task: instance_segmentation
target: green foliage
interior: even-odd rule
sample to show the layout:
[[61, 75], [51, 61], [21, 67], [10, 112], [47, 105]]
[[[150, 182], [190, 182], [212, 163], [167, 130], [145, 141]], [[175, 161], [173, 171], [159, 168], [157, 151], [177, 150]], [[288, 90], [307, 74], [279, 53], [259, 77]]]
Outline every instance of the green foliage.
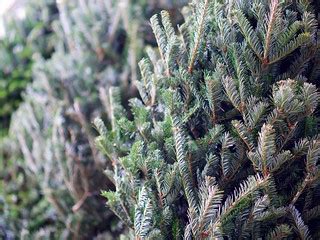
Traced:
[[21, 95], [27, 85], [32, 79], [32, 73], [33, 57], [36, 53], [46, 58], [50, 56], [53, 50], [54, 35], [52, 31], [52, 22], [57, 19], [57, 10], [55, 1], [51, 0], [47, 0], [40, 3], [36, 1], [30, 1], [25, 7], [26, 17], [21, 19], [13, 14], [7, 14], [4, 19], [6, 34], [0, 40], [0, 119], [1, 123], [0, 130], [0, 136], [5, 136], [9, 127], [10, 119], [12, 114], [18, 107], [22, 99]]
[[[144, 18], [158, 7], [158, 3], [151, 4], [145, 1], [122, 1], [70, 0], [72, 1], [57, 1], [57, 19], [49, 27], [45, 21], [43, 26], [53, 31], [53, 42], [48, 41], [38, 27], [30, 33], [36, 42], [29, 43], [33, 57], [32, 73], [33, 81], [27, 87], [23, 96], [23, 101], [12, 117], [10, 129], [10, 140], [16, 143], [19, 152], [14, 152], [13, 156], [4, 156], [4, 162], [11, 162], [4, 167], [5, 171], [9, 171], [19, 164], [25, 173], [25, 181], [30, 182], [25, 189], [21, 190], [19, 185], [10, 180], [3, 183], [4, 189], [2, 193], [6, 207], [5, 212], [14, 212], [21, 207], [28, 206], [21, 220], [19, 215], [4, 219], [13, 223], [6, 226], [13, 235], [18, 238], [23, 234], [27, 238], [48, 237], [56, 239], [86, 239], [95, 237], [105, 239], [113, 239], [126, 228], [105, 205], [105, 200], [100, 195], [100, 189], [114, 189], [114, 183], [102, 172], [109, 164], [98, 151], [94, 142], [97, 133], [92, 127], [92, 121], [98, 114], [108, 118], [108, 112], [112, 113], [109, 118], [111, 126], [118, 126], [116, 119], [121, 117], [125, 112], [120, 105], [115, 105], [121, 100], [119, 92], [124, 92], [128, 98], [136, 94], [135, 83], [138, 77], [137, 69], [138, 61], [143, 53], [142, 48], [146, 41], [154, 44], [155, 40], [142, 34], [150, 28]], [[52, 215], [38, 214], [39, 220], [34, 218], [33, 209], [38, 209], [38, 202], [33, 202], [33, 195], [39, 196], [39, 204], [45, 205]], [[137, 124], [145, 122], [148, 115], [136, 102], [132, 102], [132, 106], [136, 105]], [[51, 42], [54, 51], [48, 56], [44, 54], [37, 54], [37, 49]], [[26, 190], [25, 200], [27, 204], [16, 204], [9, 200]], [[135, 126], [124, 118], [118, 125], [131, 131], [135, 131]], [[123, 158], [123, 162], [134, 172], [142, 163], [131, 164], [129, 158]], [[113, 145], [105, 144], [105, 153], [112, 155]], [[164, 6], [176, 8], [174, 1], [163, 1]], [[128, 151], [128, 145], [118, 145], [119, 151]], [[120, 137], [114, 133], [110, 135], [115, 141]], [[97, 128], [103, 132], [103, 124], [98, 124]], [[121, 90], [112, 88], [113, 85], [120, 86]], [[16, 188], [16, 191], [11, 192], [10, 187]], [[137, 144], [136, 148], [142, 147]], [[109, 108], [110, 103], [113, 107]]]
[[47, 199], [43, 197], [43, 194], [34, 178], [30, 178], [27, 171], [24, 167], [19, 151], [17, 151], [17, 144], [7, 138], [1, 140], [0, 149], [0, 165], [3, 167], [0, 171], [0, 235], [1, 239], [12, 239], [20, 237], [20, 238], [29, 239], [33, 237], [37, 239], [48, 239], [53, 237], [57, 238], [66, 233], [63, 224], [59, 219], [57, 213], [52, 209], [51, 205]]
[[320, 184], [318, 115], [320, 96], [318, 78], [311, 73], [316, 72], [319, 52], [318, 35], [318, 25], [313, 4], [306, 1], [235, 1], [194, 1], [183, 10], [185, 21], [177, 30], [172, 27], [167, 11], [152, 17], [151, 23], [159, 48], [159, 59], [153, 51], [148, 49], [149, 59], [143, 59], [139, 64], [142, 77], [137, 83], [141, 99], [130, 99], [130, 110], [125, 114], [120, 101], [108, 101], [108, 109], [118, 109], [111, 112], [112, 127], [103, 127], [102, 120], [96, 119], [95, 123], [100, 135], [96, 140], [97, 145], [112, 164], [105, 171], [115, 185], [116, 190], [103, 192], [109, 206], [132, 230], [130, 234], [138, 239], [318, 239], [320, 235], [319, 228], [319, 204], [318, 197]]

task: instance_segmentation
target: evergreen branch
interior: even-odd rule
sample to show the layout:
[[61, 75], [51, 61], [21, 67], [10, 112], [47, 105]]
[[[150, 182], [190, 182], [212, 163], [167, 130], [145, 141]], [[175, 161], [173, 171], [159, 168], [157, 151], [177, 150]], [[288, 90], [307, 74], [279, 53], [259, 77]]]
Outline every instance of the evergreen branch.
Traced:
[[212, 76], [208, 75], [205, 75], [205, 86], [206, 94], [211, 112], [211, 116], [213, 123], [216, 123], [218, 119], [216, 112], [219, 108], [220, 103], [222, 95], [221, 84], [220, 80], [217, 77], [217, 79]]
[[319, 163], [320, 153], [320, 143], [319, 139], [313, 139], [308, 143], [310, 143], [307, 154], [306, 168], [309, 174], [310, 173], [314, 173], [317, 168], [317, 164]]
[[258, 58], [259, 58], [261, 62], [263, 62], [262, 53], [262, 47], [258, 37], [247, 18], [246, 17], [241, 10], [240, 10], [236, 12], [236, 14], [237, 20], [242, 33], [244, 36], [247, 42], [255, 53]]
[[232, 157], [229, 148], [235, 146], [235, 142], [234, 141], [228, 132], [226, 132], [221, 138], [221, 153], [220, 151], [221, 158], [221, 162], [222, 172], [224, 176], [225, 177], [227, 177], [229, 175], [232, 170]]
[[302, 92], [303, 97], [305, 106], [306, 106], [306, 112], [307, 114], [311, 114], [314, 112], [318, 105], [320, 100], [320, 95], [316, 86], [312, 84], [308, 83], [304, 83], [303, 85]]
[[299, 74], [301, 76], [306, 69], [306, 67], [311, 59], [313, 59], [315, 55], [315, 49], [300, 48], [300, 56], [295, 57], [294, 61], [292, 62], [290, 67], [288, 71], [285, 73], [279, 76], [279, 79], [284, 79], [288, 78], [295, 79], [299, 78]]
[[255, 223], [255, 217], [260, 215], [264, 213], [270, 203], [270, 201], [267, 195], [264, 195], [264, 196], [257, 199], [254, 203], [254, 205], [250, 210], [246, 219], [241, 228], [239, 235], [239, 239], [244, 239], [250, 235], [249, 231], [252, 231], [253, 224]]
[[239, 93], [236, 85], [234, 81], [231, 77], [228, 76], [222, 79], [224, 80], [222, 81], [226, 94], [228, 97], [233, 106], [241, 112], [242, 109], [240, 105], [241, 102]]
[[271, 41], [271, 37], [273, 33], [273, 30], [276, 19], [278, 16], [278, 9], [279, 1], [277, 0], [273, 0], [271, 1], [270, 14], [268, 23], [268, 27], [265, 39], [264, 48], [263, 58], [263, 62], [268, 62], [268, 58]]
[[317, 180], [320, 176], [319, 177], [319, 172], [317, 168], [318, 161], [320, 154], [320, 142], [317, 140], [311, 140], [307, 154], [306, 167], [307, 171], [307, 175], [302, 183], [299, 187], [291, 203], [293, 205], [295, 204], [305, 189]]
[[143, 85], [139, 82], [136, 83], [138, 89], [141, 97], [145, 104], [148, 105], [153, 105], [155, 101], [155, 94], [156, 96], [155, 90], [155, 86], [153, 86], [152, 81], [152, 70], [150, 61], [148, 59], [144, 58], [138, 64], [140, 69], [141, 75], [141, 77], [143, 81]]
[[171, 38], [170, 38], [168, 42], [166, 56], [165, 55], [166, 60], [165, 65], [166, 63], [166, 75], [170, 77], [173, 71], [172, 69], [174, 69], [177, 61], [177, 59], [179, 56], [179, 44], [178, 40], [176, 36], [175, 36]]
[[236, 207], [240, 202], [242, 200], [243, 200], [255, 191], [260, 187], [267, 182], [267, 178], [261, 178], [261, 176], [257, 175], [253, 176], [251, 176], [241, 183], [239, 189], [234, 190], [234, 192], [229, 196], [228, 196], [220, 210], [215, 220], [210, 226], [212, 232], [212, 236], [216, 236], [218, 231], [219, 234], [219, 228], [221, 227], [222, 223], [223, 220], [228, 218], [228, 216]]
[[310, 232], [307, 225], [306, 226], [298, 210], [292, 205], [291, 204], [288, 208], [289, 212], [290, 212], [293, 219], [295, 225], [295, 229], [298, 234], [300, 237], [300, 239], [308, 240], [312, 240], [311, 235], [310, 237]]
[[290, 25], [290, 26], [277, 36], [277, 40], [278, 44], [282, 47], [286, 45], [297, 33], [301, 28], [301, 21], [295, 21], [295, 22]]
[[293, 205], [295, 204], [305, 189], [311, 182], [312, 180], [311, 174], [308, 173], [306, 177], [302, 183], [299, 187], [299, 188], [292, 200], [291, 203]]
[[231, 56], [235, 71], [238, 82], [237, 84], [238, 86], [240, 99], [241, 101], [241, 108], [244, 109], [248, 95], [248, 77], [246, 73], [247, 68], [246, 67], [244, 63], [243, 58], [240, 53], [244, 50], [239, 47], [241, 46], [234, 45], [236, 46], [232, 46], [231, 51], [232, 56]]
[[[278, 118], [285, 117], [289, 112], [295, 114], [299, 113], [303, 111], [303, 102], [297, 98], [297, 88], [298, 86], [297, 81], [290, 79], [286, 79], [288, 80], [283, 80], [276, 83], [273, 88], [273, 102], [276, 107], [276, 109], [275, 109], [278, 113]], [[297, 122], [299, 121], [297, 118]]]
[[169, 13], [166, 11], [161, 11], [162, 22], [168, 40], [167, 49], [165, 55], [166, 64], [167, 72], [167, 76], [171, 76], [171, 68], [174, 67], [175, 62], [179, 56], [179, 42], [174, 29], [171, 23]]
[[152, 215], [153, 217], [152, 210], [152, 206], [151, 201], [148, 196], [147, 193], [146, 189], [143, 187], [140, 192], [139, 194], [138, 205], [135, 210], [134, 223], [134, 228], [136, 236], [138, 236], [142, 238], [145, 238], [150, 230], [151, 230], [152, 225]]
[[258, 146], [258, 150], [257, 150], [261, 161], [259, 165], [261, 170], [263, 174], [263, 176], [267, 176], [269, 173], [269, 168], [274, 161], [274, 155], [276, 151], [275, 140], [275, 131], [272, 126], [268, 124], [264, 124], [261, 129], [261, 131], [259, 134]]
[[305, 212], [303, 212], [303, 217], [304, 215], [305, 222], [308, 222], [314, 219], [319, 217], [320, 215], [320, 207], [319, 205], [315, 207], [314, 207], [309, 210]]
[[269, 233], [268, 234], [267, 239], [270, 240], [282, 240], [288, 237], [292, 232], [292, 230], [290, 226], [286, 224], [282, 224], [278, 226]]
[[169, 13], [168, 12], [163, 10], [162, 12], [161, 10], [161, 16], [162, 22], [165, 32], [166, 35], [168, 40], [169, 40], [176, 37], [174, 28], [173, 27], [171, 22]]
[[282, 135], [286, 135], [281, 140], [281, 144], [278, 148], [276, 152], [277, 153], [281, 152], [285, 146], [286, 146], [289, 141], [289, 140], [293, 138], [296, 131], [297, 130], [298, 122], [294, 122], [296, 123], [290, 124], [289, 130], [290, 131], [285, 134]]
[[150, 20], [151, 24], [159, 49], [160, 55], [163, 62], [164, 63], [166, 62], [165, 58], [165, 54], [167, 50], [167, 46], [168, 42], [167, 36], [164, 30], [160, 25], [158, 18], [158, 15], [153, 15]]
[[187, 159], [185, 137], [183, 133], [182, 127], [178, 118], [174, 116], [173, 121], [173, 129], [176, 152], [176, 153], [179, 169], [182, 180], [185, 193], [189, 206], [189, 208], [196, 208], [197, 204], [197, 200], [196, 195], [193, 184], [193, 174], [190, 170], [189, 165]]
[[[160, 208], [163, 208], [164, 204], [164, 193], [163, 189], [165, 184], [164, 183], [163, 173], [158, 169], [157, 168], [154, 172], [156, 185], [158, 193], [157, 195], [158, 195], [159, 202]], [[168, 190], [167, 190], [164, 192], [168, 192]]]
[[141, 221], [140, 224], [141, 226], [139, 230], [139, 236], [143, 237], [142, 238], [146, 237], [152, 226], [152, 218], [153, 214], [151, 201], [149, 199], [145, 206], [142, 214], [141, 219], [135, 220], [135, 222], [137, 221]]
[[283, 165], [283, 164], [287, 163], [292, 160], [294, 159], [294, 157], [291, 153], [291, 152], [287, 150], [280, 153], [276, 156], [274, 161], [271, 165], [270, 167], [270, 171], [275, 172], [280, 169]]
[[207, 229], [210, 223], [214, 220], [217, 215], [219, 211], [220, 205], [222, 201], [223, 196], [222, 191], [219, 191], [217, 186], [211, 186], [211, 185], [207, 179], [206, 182], [200, 189], [200, 199], [201, 205], [199, 211], [199, 216], [197, 220], [198, 221], [197, 228], [199, 235], [203, 234]]
[[245, 119], [247, 119], [248, 123], [249, 126], [251, 130], [257, 127], [258, 123], [262, 121], [263, 119], [263, 117], [267, 111], [268, 103], [261, 101], [252, 105], [253, 104], [247, 104], [250, 105], [246, 108], [250, 109], [246, 115]]
[[247, 130], [244, 124], [241, 122], [237, 120], [233, 120], [232, 123], [233, 126], [237, 132], [237, 133], [246, 145], [249, 151], [252, 151], [254, 147], [254, 145], [252, 141], [252, 137], [250, 133]]
[[184, 234], [183, 239], [186, 240], [192, 239], [193, 236], [192, 231], [192, 224], [190, 223], [187, 225], [186, 226], [184, 230]]
[[[190, 58], [191, 59], [189, 63], [188, 70], [189, 73], [192, 73], [194, 65], [194, 63], [196, 60], [198, 53], [198, 49], [200, 46], [204, 32], [204, 30], [206, 23], [207, 14], [209, 7], [210, 0], [202, 0], [198, 7], [200, 7], [200, 11], [199, 9], [200, 15], [200, 21], [197, 22], [198, 25], [194, 26], [197, 30], [196, 31], [194, 42], [194, 44]], [[204, 3], [202, 3], [202, 1], [204, 1]]]
[[255, 220], [260, 221], [266, 221], [272, 219], [272, 220], [284, 217], [285, 216], [288, 214], [287, 211], [288, 210], [287, 207], [278, 207], [280, 208], [271, 207], [271, 208], [266, 211], [265, 211], [260, 214], [256, 216], [255, 215]]
[[270, 56], [269, 65], [273, 64], [281, 60], [285, 57], [292, 53], [295, 50], [301, 46], [309, 41], [310, 41], [310, 34], [308, 33], [301, 33], [294, 39], [290, 41], [290, 42], [277, 52]]

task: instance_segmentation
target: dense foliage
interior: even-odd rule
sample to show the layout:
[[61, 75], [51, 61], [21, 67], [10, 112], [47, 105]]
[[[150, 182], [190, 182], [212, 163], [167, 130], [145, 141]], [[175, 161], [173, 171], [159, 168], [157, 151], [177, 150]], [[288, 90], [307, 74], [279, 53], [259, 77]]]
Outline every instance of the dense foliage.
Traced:
[[57, 17], [57, 9], [54, 0], [47, 0], [42, 2], [32, 1], [26, 6], [25, 11], [26, 17], [22, 18], [14, 14], [8, 13], [4, 19], [6, 33], [0, 40], [0, 123], [0, 137], [6, 135], [7, 131], [13, 111], [17, 109], [22, 99], [21, 95], [27, 84], [31, 82], [32, 76], [32, 72], [33, 56], [36, 54], [41, 55], [48, 59], [53, 49], [53, 44], [54, 38], [51, 27], [52, 23]]
[[[100, 194], [101, 189], [114, 188], [113, 183], [102, 173], [108, 164], [96, 148], [94, 141], [96, 133], [92, 127], [92, 122], [95, 117], [101, 115], [106, 117], [109, 110], [105, 104], [109, 87], [113, 85], [120, 86], [127, 97], [136, 95], [134, 83], [138, 78], [137, 63], [143, 54], [142, 48], [146, 44], [156, 45], [147, 19], [160, 8], [167, 7], [173, 14], [177, 13], [175, 9], [184, 1], [130, 1], [71, 0], [67, 1], [59, 1], [57, 5], [58, 11], [57, 20], [51, 23], [53, 49], [49, 56], [32, 51], [32, 83], [28, 84], [21, 103], [17, 111], [13, 114], [10, 129], [10, 138], [4, 139], [0, 147], [0, 164], [4, 166], [0, 173], [0, 194], [2, 198], [0, 206], [0, 237], [8, 238], [41, 239], [45, 238], [56, 239], [89, 239], [95, 237], [112, 239], [126, 229], [105, 205], [105, 200]], [[29, 41], [27, 46], [33, 49], [50, 42], [40, 33], [32, 46]], [[181, 15], [176, 14], [178, 22]], [[33, 30], [33, 35], [38, 31]]]
[[320, 239], [320, 207], [318, 199], [320, 192], [320, 176], [319, 159], [320, 155], [319, 120], [319, 88], [320, 67], [318, 7], [317, 1], [262, 0], [201, 0], [192, 2], [184, 11], [185, 23], [174, 29], [166, 11], [151, 18], [151, 25], [158, 43], [159, 55], [152, 49], [147, 49], [149, 57], [142, 60], [139, 64], [142, 76], [137, 85], [141, 97], [129, 99], [129, 113], [121, 104], [121, 94], [118, 88], [111, 88], [107, 103], [111, 116], [106, 128], [101, 118], [94, 121], [100, 135], [95, 141], [112, 165], [105, 171], [116, 187], [115, 191], [104, 191], [103, 195], [108, 199], [108, 205], [131, 230], [131, 239]]
[[[50, 0], [40, 1], [30, 0], [24, 9], [25, 16], [17, 15], [17, 12], [9, 12], [5, 14], [4, 19], [5, 35], [1, 37], [0, 42], [0, 154], [0, 239], [11, 239], [19, 237], [23, 238], [28, 235], [28, 231], [34, 231], [44, 227], [55, 221], [57, 217], [51, 209], [49, 203], [43, 198], [38, 184], [33, 178], [29, 178], [18, 147], [15, 141], [7, 137], [8, 130], [12, 113], [21, 104], [23, 91], [32, 80], [32, 68], [34, 61], [36, 55], [49, 58], [53, 50], [53, 44], [55, 36], [52, 30], [52, 23], [58, 18], [56, 5], [54, 0]], [[52, 228], [47, 230], [48, 236], [57, 229]], [[41, 232], [39, 236], [45, 236]]]

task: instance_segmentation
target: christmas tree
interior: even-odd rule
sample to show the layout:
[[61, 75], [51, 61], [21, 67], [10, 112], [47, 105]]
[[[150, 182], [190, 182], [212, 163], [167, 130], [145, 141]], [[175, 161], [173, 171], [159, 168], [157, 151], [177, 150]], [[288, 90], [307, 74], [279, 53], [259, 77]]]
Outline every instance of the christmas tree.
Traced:
[[320, 153], [319, 122], [319, 21], [317, 1], [263, 0], [251, 0], [241, 1], [202, 0], [194, 1], [183, 10], [184, 24], [174, 28], [167, 11], [151, 17], [151, 23], [158, 45], [158, 51], [148, 48], [148, 57], [140, 61], [141, 80], [136, 83], [141, 97], [129, 99], [129, 107], [121, 105], [121, 91], [111, 87], [107, 102], [111, 117], [106, 124], [99, 118], [94, 121], [100, 135], [95, 142], [112, 165], [105, 171], [116, 187], [115, 191], [103, 191], [108, 205], [131, 230], [129, 238], [140, 239], [320, 239], [320, 207], [318, 199], [320, 191], [320, 179], [319, 159]]

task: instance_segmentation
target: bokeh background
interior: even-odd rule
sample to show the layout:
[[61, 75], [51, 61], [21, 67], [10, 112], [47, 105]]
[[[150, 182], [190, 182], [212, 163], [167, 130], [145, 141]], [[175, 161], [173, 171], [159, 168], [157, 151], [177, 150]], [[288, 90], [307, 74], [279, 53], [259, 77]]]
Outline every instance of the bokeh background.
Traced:
[[166, 8], [170, 13], [174, 24], [179, 24], [182, 20], [180, 11], [188, 1], [182, 0], [10, 0], [1, 0], [0, 7], [0, 239], [118, 239], [127, 230], [107, 207], [100, 191], [113, 188], [113, 183], [105, 176], [104, 171], [108, 164], [96, 148], [94, 140], [97, 134], [92, 124], [93, 119], [98, 116], [108, 122], [108, 92], [111, 86], [119, 86], [126, 99], [137, 95], [134, 83], [140, 76], [137, 65], [138, 61], [146, 54], [145, 49], [157, 46], [149, 23], [150, 16]]

